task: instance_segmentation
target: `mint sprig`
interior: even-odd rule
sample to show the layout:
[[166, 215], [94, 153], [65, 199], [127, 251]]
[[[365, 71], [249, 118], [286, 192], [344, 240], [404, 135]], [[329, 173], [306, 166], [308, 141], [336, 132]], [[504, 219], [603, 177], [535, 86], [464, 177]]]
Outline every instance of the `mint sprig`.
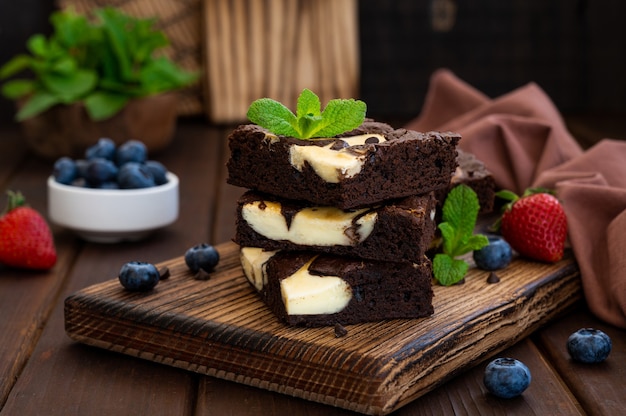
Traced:
[[296, 114], [279, 102], [269, 98], [262, 98], [254, 101], [250, 106], [247, 112], [247, 116], [250, 121], [269, 130], [274, 134], [289, 136], [301, 139], [308, 139], [316, 137], [332, 137], [360, 126], [365, 119], [366, 105], [363, 101], [351, 99], [336, 99], [330, 100], [325, 108], [321, 111], [321, 103], [318, 96], [308, 89], [304, 89], [298, 98]]
[[480, 207], [477, 195], [470, 187], [462, 184], [453, 188], [448, 195], [442, 209], [442, 222], [437, 226], [441, 231], [443, 242], [443, 252], [435, 255], [433, 262], [433, 270], [435, 278], [441, 285], [448, 286], [452, 285], [463, 279], [469, 267], [465, 260], [456, 258], [472, 251], [479, 249], [489, 244], [486, 236], [474, 233], [477, 217]]

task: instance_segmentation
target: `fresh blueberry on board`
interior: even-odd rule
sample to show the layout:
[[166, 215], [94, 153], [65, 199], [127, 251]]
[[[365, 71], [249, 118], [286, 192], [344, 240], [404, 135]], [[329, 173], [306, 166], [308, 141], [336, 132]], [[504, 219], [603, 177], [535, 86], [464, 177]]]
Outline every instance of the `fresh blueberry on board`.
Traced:
[[531, 373], [527, 366], [519, 360], [512, 358], [505, 357], [501, 358], [497, 358], [490, 362], [486, 367], [483, 381], [485, 386], [490, 393], [498, 397], [509, 399], [520, 395], [529, 387], [531, 380]]
[[119, 169], [112, 161], [102, 158], [96, 158], [88, 161], [85, 178], [92, 187], [99, 187], [100, 184], [107, 182], [116, 180]]
[[508, 242], [499, 236], [488, 236], [489, 244], [480, 249], [473, 252], [473, 258], [478, 268], [489, 271], [492, 271], [505, 268], [511, 262], [512, 256], [512, 250]]
[[599, 363], [606, 360], [612, 348], [612, 342], [610, 337], [604, 332], [600, 330], [591, 328], [581, 328], [569, 336], [567, 343], [567, 349], [570, 356], [574, 361], [588, 364]]
[[192, 272], [196, 273], [202, 270], [208, 273], [212, 271], [219, 262], [219, 254], [213, 246], [206, 243], [202, 243], [189, 248], [186, 252], [184, 258], [188, 267]]
[[147, 159], [147, 149], [144, 143], [140, 141], [136, 140], [128, 140], [117, 148], [115, 158], [115, 160], [118, 166], [121, 166], [129, 162], [144, 163]]
[[102, 158], [107, 159], [113, 161], [115, 157], [116, 151], [116, 145], [114, 141], [109, 138], [100, 138], [97, 143], [87, 148], [85, 152], [85, 158], [88, 160], [98, 158]]
[[154, 288], [159, 281], [160, 274], [156, 266], [150, 263], [138, 261], [133, 261], [126, 263], [121, 267], [118, 277], [122, 286], [128, 290], [135, 291], [148, 291]]
[[149, 169], [143, 164], [135, 162], [128, 162], [120, 167], [118, 176], [117, 177], [117, 181], [121, 189], [131, 189], [146, 188], [155, 186], [155, 181]]
[[68, 157], [61, 157], [54, 162], [53, 169], [53, 176], [57, 182], [68, 185], [72, 183], [78, 176], [78, 169], [77, 165], [74, 160]]

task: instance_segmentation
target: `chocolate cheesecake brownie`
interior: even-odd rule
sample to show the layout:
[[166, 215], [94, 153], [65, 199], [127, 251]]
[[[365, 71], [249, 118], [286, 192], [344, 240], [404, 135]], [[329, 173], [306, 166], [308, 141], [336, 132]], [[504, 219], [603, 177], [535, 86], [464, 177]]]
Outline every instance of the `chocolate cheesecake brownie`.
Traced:
[[430, 261], [424, 257], [420, 263], [394, 263], [358, 260], [345, 257], [305, 252], [264, 251], [259, 248], [243, 247], [241, 251], [241, 260], [245, 275], [262, 299], [279, 319], [289, 325], [310, 326], [344, 325], [389, 319], [426, 317], [433, 313], [431, 280], [432, 268]]
[[437, 132], [421, 133], [404, 129], [394, 129], [382, 123], [366, 121], [362, 126], [350, 132], [334, 138], [305, 140], [275, 135], [262, 127], [252, 124], [238, 126], [229, 137], [230, 156], [227, 166], [229, 184], [264, 192], [288, 199], [308, 201], [320, 205], [348, 209], [372, 205], [386, 200], [427, 193], [431, 191], [448, 188], [457, 164], [456, 146], [460, 139], [458, 134]]
[[320, 206], [305, 202], [282, 199], [275, 196], [254, 191], [248, 191], [238, 200], [235, 242], [241, 246], [259, 247], [268, 250], [305, 250], [384, 261], [408, 262], [420, 262], [433, 239], [436, 227], [435, 220], [436, 206], [437, 202], [432, 192], [425, 195], [408, 197], [365, 208], [343, 210], [334, 207]]
[[450, 189], [460, 184], [464, 184], [472, 188], [477, 195], [480, 205], [480, 209], [479, 213], [483, 214], [492, 212], [494, 207], [496, 184], [491, 172], [487, 169], [482, 161], [477, 158], [474, 154], [457, 149], [458, 157], [457, 156], [458, 166], [451, 180]]

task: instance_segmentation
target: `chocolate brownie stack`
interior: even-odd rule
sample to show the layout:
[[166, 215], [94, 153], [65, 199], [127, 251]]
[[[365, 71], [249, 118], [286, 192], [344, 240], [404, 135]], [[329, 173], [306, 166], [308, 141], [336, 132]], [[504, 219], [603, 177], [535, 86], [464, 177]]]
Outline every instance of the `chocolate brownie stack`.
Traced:
[[404, 129], [394, 129], [387, 124], [366, 120], [359, 128], [333, 138], [305, 140], [275, 135], [256, 125], [244, 125], [235, 129], [229, 137], [228, 183], [248, 189], [238, 201], [235, 242], [241, 246], [241, 260], [245, 275], [277, 317], [289, 325], [315, 326], [345, 324], [396, 318], [415, 318], [433, 314], [431, 280], [433, 267], [425, 254], [435, 234], [436, 194], [448, 189], [457, 167], [457, 146], [460, 136], [453, 133], [420, 133]]

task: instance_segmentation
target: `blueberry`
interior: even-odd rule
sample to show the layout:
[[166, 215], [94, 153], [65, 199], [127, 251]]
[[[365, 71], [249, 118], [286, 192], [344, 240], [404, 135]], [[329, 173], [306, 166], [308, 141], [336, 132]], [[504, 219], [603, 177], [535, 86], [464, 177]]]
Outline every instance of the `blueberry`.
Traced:
[[87, 182], [85, 178], [81, 177], [77, 177], [71, 184], [71, 186], [73, 186], [83, 188], [90, 188], [90, 186]]
[[167, 170], [163, 164], [157, 161], [151, 160], [145, 161], [145, 165], [153, 175], [154, 179], [156, 185], [161, 185], [167, 183], [167, 178], [166, 176]]
[[55, 161], [53, 168], [53, 176], [58, 183], [69, 185], [78, 177], [78, 169], [76, 164], [72, 158], [66, 157], [61, 157]]
[[112, 161], [102, 158], [96, 158], [88, 161], [85, 176], [85, 178], [90, 185], [94, 187], [98, 187], [102, 183], [116, 180], [118, 173], [118, 168]]
[[100, 138], [97, 143], [87, 148], [85, 152], [85, 158], [88, 160], [98, 158], [102, 158], [110, 160], [114, 160], [116, 152], [116, 146], [114, 141], [108, 138]]
[[115, 160], [118, 166], [121, 166], [129, 162], [144, 163], [147, 158], [147, 149], [144, 143], [140, 141], [136, 140], [129, 140], [117, 148], [115, 156]]
[[144, 164], [133, 162], [128, 162], [120, 167], [117, 179], [118, 184], [121, 189], [131, 189], [146, 188], [155, 186], [155, 181], [149, 169]]
[[573, 360], [582, 363], [598, 363], [604, 361], [608, 356], [612, 348], [612, 342], [610, 337], [603, 331], [591, 328], [582, 328], [570, 335], [567, 342], [567, 350]]
[[107, 181], [109, 182], [104, 182], [98, 185], [97, 188], [98, 189], [110, 189], [108, 190], [115, 189], [120, 189], [119, 184], [116, 182], [118, 181]]
[[202, 243], [188, 249], [185, 254], [185, 261], [190, 270], [195, 273], [202, 269], [206, 272], [211, 272], [219, 262], [219, 254], [213, 246], [205, 243]]
[[510, 245], [503, 238], [496, 236], [488, 236], [489, 244], [480, 249], [473, 252], [473, 258], [478, 268], [490, 271], [501, 269], [506, 267], [510, 262], [512, 258], [512, 251]]
[[160, 276], [157, 267], [151, 263], [136, 261], [132, 261], [123, 265], [119, 273], [119, 280], [123, 287], [132, 291], [148, 291], [154, 288], [159, 281]]
[[75, 161], [77, 168], [77, 176], [80, 178], [86, 178], [87, 174], [87, 166], [89, 165], [89, 161], [85, 159], [77, 159]]
[[520, 395], [529, 386], [531, 379], [531, 373], [527, 366], [518, 360], [511, 358], [496, 358], [487, 365], [485, 372], [483, 381], [485, 386], [490, 393], [501, 398], [512, 398]]

